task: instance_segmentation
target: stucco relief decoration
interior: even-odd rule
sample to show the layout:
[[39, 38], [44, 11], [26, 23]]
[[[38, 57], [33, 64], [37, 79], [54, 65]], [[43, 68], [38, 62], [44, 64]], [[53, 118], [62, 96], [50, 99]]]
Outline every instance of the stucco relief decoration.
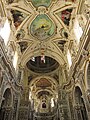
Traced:
[[22, 11], [15, 10], [11, 10], [11, 11], [13, 18], [14, 24], [16, 28], [17, 29], [27, 16], [26, 14], [21, 12]]
[[40, 15], [39, 15], [35, 18], [31, 24], [30, 29], [31, 34], [38, 39], [43, 40], [44, 40], [50, 37], [54, 34], [56, 29], [55, 25], [47, 15], [43, 14], [42, 14]]
[[23, 53], [26, 49], [28, 47], [28, 43], [24, 41], [25, 42], [19, 42], [21, 52]]
[[51, 5], [52, 0], [32, 0], [32, 4], [36, 7], [42, 6], [49, 7], [50, 3]]
[[25, 30], [24, 29], [20, 29], [20, 32], [19, 30], [16, 37], [18, 41], [19, 40], [23, 38], [24, 38], [25, 34]]
[[61, 36], [65, 38], [68, 38], [68, 34], [64, 28], [61, 28], [60, 33]]
[[6, 0], [7, 3], [10, 4], [14, 2], [14, 0]]

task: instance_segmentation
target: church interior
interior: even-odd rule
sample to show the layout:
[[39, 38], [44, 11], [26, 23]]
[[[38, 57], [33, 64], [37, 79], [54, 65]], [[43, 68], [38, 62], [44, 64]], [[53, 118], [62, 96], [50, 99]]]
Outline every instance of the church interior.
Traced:
[[0, 120], [90, 120], [90, 0], [0, 0]]

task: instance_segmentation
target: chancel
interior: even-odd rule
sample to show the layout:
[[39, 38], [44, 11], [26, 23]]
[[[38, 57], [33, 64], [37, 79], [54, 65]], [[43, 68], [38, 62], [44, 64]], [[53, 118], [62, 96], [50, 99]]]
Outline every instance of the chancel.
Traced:
[[90, 120], [90, 1], [88, 0], [0, 0], [0, 120]]

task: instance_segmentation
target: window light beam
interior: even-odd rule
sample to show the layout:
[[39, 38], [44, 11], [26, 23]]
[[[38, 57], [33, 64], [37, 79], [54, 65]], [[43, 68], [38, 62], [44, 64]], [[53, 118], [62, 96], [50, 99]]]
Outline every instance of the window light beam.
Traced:
[[0, 33], [1, 37], [4, 39], [5, 45], [7, 45], [7, 41], [8, 42], [11, 30], [10, 29], [10, 25], [8, 21], [8, 18], [5, 22], [4, 26], [5, 27], [1, 28]]

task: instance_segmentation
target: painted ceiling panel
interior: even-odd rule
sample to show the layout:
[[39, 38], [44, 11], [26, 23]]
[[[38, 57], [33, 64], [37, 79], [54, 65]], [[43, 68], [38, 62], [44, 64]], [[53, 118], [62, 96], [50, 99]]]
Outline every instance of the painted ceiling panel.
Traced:
[[69, 26], [70, 21], [71, 17], [71, 14], [73, 9], [71, 8], [67, 8], [69, 9], [66, 9], [57, 13], [57, 14], [64, 23], [65, 25]]
[[52, 0], [32, 0], [32, 4], [36, 7], [43, 6], [48, 7], [50, 5]]
[[17, 29], [27, 16], [26, 14], [20, 11], [16, 10], [11, 10], [12, 16], [13, 16], [14, 24], [16, 28]]
[[50, 37], [55, 33], [55, 29], [56, 29], [55, 25], [47, 15], [43, 14], [39, 15], [35, 18], [31, 24], [30, 29], [31, 34], [38, 39], [42, 40], [46, 39]]
[[51, 83], [49, 82], [50, 81], [45, 78], [41, 78], [36, 84], [37, 87], [51, 87]]

